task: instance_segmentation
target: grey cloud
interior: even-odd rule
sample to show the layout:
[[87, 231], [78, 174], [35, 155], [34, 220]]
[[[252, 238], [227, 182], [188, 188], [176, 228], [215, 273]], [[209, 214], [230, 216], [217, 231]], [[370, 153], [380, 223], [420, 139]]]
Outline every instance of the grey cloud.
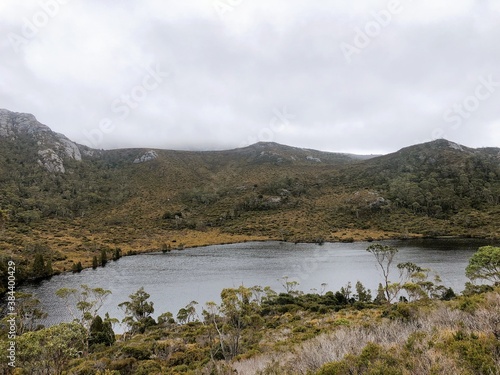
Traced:
[[[447, 109], [473, 95], [481, 77], [493, 76], [500, 83], [500, 46], [495, 41], [500, 32], [499, 12], [486, 1], [480, 4], [464, 0], [452, 3], [449, 14], [441, 10], [428, 11], [429, 3], [417, 3], [392, 19], [390, 24], [348, 63], [340, 47], [342, 42], [353, 43], [357, 28], [363, 28], [373, 17], [370, 12], [384, 10], [387, 2], [366, 0], [353, 5], [342, 2], [264, 1], [244, 2], [220, 18], [210, 2], [198, 6], [171, 1], [146, 1], [139, 6], [132, 2], [79, 2], [75, 0], [62, 7], [59, 14], [17, 55], [5, 39], [0, 42], [0, 52], [4, 58], [0, 63], [0, 106], [13, 110], [33, 113], [43, 122], [74, 140], [89, 144], [88, 134], [98, 131], [103, 118], [111, 120], [114, 128], [91, 145], [103, 148], [126, 147], [149, 147], [187, 149], [217, 149], [237, 147], [251, 140], [271, 140], [292, 145], [334, 151], [374, 153], [387, 152], [439, 135], [470, 146], [500, 146], [500, 136], [492, 125], [498, 121], [499, 88], [456, 127], [442, 117]], [[123, 116], [116, 112], [117, 100], [123, 105], [123, 97], [139, 93], [149, 69], [156, 64], [171, 74], [154, 89], [146, 90], [146, 96]], [[0, 30], [3, 35], [20, 30], [22, 12], [10, 1], [11, 11], [0, 17]], [[289, 126], [277, 132], [268, 132], [276, 109], [284, 108], [296, 117]], [[27, 16], [37, 9], [35, 2]]]

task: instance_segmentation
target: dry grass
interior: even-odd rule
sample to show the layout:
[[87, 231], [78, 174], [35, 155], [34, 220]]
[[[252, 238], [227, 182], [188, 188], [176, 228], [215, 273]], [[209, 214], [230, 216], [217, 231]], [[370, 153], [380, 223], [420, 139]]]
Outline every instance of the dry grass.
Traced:
[[191, 230], [145, 231], [108, 227], [99, 232], [93, 231], [78, 225], [62, 225], [55, 221], [45, 223], [49, 228], [52, 223], [53, 231], [42, 228], [33, 230], [26, 234], [16, 234], [18, 245], [6, 244], [2, 249], [2, 253], [6, 255], [11, 254], [25, 257], [24, 249], [28, 243], [41, 243], [48, 246], [51, 250], [59, 252], [65, 256], [65, 260], [54, 261], [53, 268], [61, 272], [70, 270], [73, 263], [81, 262], [84, 267], [91, 267], [93, 256], [99, 256], [101, 248], [114, 249], [119, 247], [124, 255], [129, 252], [140, 253], [159, 251], [163, 244], [168, 244], [172, 249], [196, 247], [210, 245], [236, 243], [250, 241], [256, 241], [269, 240], [269, 237], [253, 235], [242, 235], [225, 233], [217, 229], [209, 229], [202, 231]]
[[[461, 374], [456, 358], [451, 357], [437, 347], [428, 343], [446, 342], [459, 330], [467, 334], [475, 334], [479, 337], [485, 337], [493, 335], [500, 336], [500, 293], [488, 293], [481, 307], [472, 312], [461, 311], [449, 303], [437, 302], [433, 307], [422, 307], [412, 321], [387, 320], [351, 327], [338, 327], [334, 332], [321, 335], [293, 348], [289, 352], [264, 354], [234, 363], [233, 367], [239, 375], [250, 375], [262, 373], [283, 374], [311, 374], [327, 363], [343, 360], [347, 354], [359, 355], [364, 347], [369, 343], [375, 343], [389, 350], [392, 348], [401, 351], [410, 337], [415, 337], [412, 350], [416, 353], [411, 371], [405, 370], [405, 374], [417, 375], [433, 373], [438, 374]], [[496, 354], [496, 361], [500, 370], [500, 355]]]
[[251, 241], [282, 240], [293, 242], [314, 242], [319, 238], [327, 242], [379, 240], [401, 237], [398, 233], [370, 229], [366, 230], [353, 228], [346, 228], [332, 232], [328, 226], [318, 229], [318, 224], [310, 224], [321, 222], [320, 218], [315, 220], [315, 216], [299, 215], [295, 212], [284, 211], [265, 213], [257, 220], [247, 220], [247, 230], [240, 228], [233, 231], [222, 228], [205, 228], [201, 230], [184, 229], [180, 230], [165, 229], [139, 222], [136, 226], [122, 225], [99, 225], [83, 218], [79, 218], [69, 221], [50, 219], [34, 227], [20, 227], [11, 224], [4, 232], [0, 244], [3, 255], [16, 255], [20, 257], [31, 257], [24, 251], [27, 244], [40, 243], [64, 255], [66, 260], [53, 260], [53, 269], [59, 271], [70, 271], [73, 263], [81, 262], [84, 267], [91, 267], [93, 256], [99, 256], [101, 248], [114, 249], [119, 247], [124, 255], [130, 252], [139, 253], [158, 251], [165, 243], [173, 249], [196, 247], [210, 245], [235, 243]]

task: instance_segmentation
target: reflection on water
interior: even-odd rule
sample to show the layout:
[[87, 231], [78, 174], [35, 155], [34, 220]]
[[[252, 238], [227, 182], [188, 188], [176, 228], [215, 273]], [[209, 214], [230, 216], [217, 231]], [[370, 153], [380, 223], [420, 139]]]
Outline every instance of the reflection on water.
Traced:
[[[375, 294], [381, 278], [372, 255], [365, 251], [371, 243], [363, 242], [347, 244], [327, 243], [321, 246], [313, 244], [295, 244], [275, 242], [250, 242], [238, 244], [213, 246], [175, 251], [166, 254], [156, 253], [125, 257], [102, 268], [85, 270], [79, 274], [63, 274], [35, 285], [26, 285], [20, 290], [37, 294], [49, 316], [47, 325], [71, 319], [60, 299], [54, 293], [62, 287], [75, 288], [82, 284], [109, 289], [113, 291], [100, 312], [101, 316], [108, 311], [112, 317], [123, 318], [123, 311], [116, 306], [142, 286], [151, 296], [155, 309], [155, 316], [167, 311], [175, 313], [194, 299], [202, 305], [208, 301], [219, 301], [219, 294], [223, 288], [255, 285], [270, 286], [277, 291], [284, 291], [279, 280], [285, 275], [300, 283], [299, 289], [305, 292], [315, 289], [320, 290], [322, 282], [328, 284], [327, 290], [337, 291], [349, 281], [354, 284], [359, 280]], [[440, 276], [444, 285], [452, 287], [456, 292], [462, 291], [466, 281], [465, 268], [472, 253], [486, 242], [477, 240], [411, 240], [407, 241], [384, 241], [383, 244], [390, 244], [400, 249], [395, 263], [412, 262], [431, 270]], [[393, 272], [393, 281], [397, 276], [397, 272]]]

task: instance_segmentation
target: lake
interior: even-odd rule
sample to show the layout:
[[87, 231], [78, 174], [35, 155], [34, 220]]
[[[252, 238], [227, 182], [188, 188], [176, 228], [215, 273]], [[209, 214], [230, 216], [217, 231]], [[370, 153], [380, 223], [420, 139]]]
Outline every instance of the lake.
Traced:
[[[172, 312], [175, 316], [179, 309], [194, 300], [202, 305], [209, 301], [220, 302], [219, 295], [223, 288], [258, 285], [271, 287], [278, 292], [285, 291], [280, 281], [285, 276], [300, 283], [298, 289], [307, 292], [315, 289], [320, 291], [322, 282], [328, 284], [326, 290], [336, 291], [351, 281], [353, 286], [359, 280], [376, 295], [377, 286], [382, 279], [374, 258], [366, 249], [372, 243], [364, 242], [350, 243], [298, 244], [275, 242], [249, 242], [236, 244], [211, 246], [161, 253], [153, 253], [127, 257], [108, 263], [105, 268], [87, 269], [78, 274], [69, 273], [56, 276], [38, 283], [23, 286], [18, 290], [35, 294], [42, 302], [43, 308], [49, 315], [45, 325], [71, 320], [63, 303], [54, 293], [62, 287], [75, 288], [82, 284], [109, 289], [112, 293], [99, 313], [102, 317], [106, 311], [113, 317], [122, 319], [124, 315], [118, 304], [128, 300], [128, 296], [142, 287], [150, 294], [155, 308], [155, 317], [166, 311]], [[462, 291], [466, 282], [465, 269], [471, 256], [478, 247], [485, 245], [487, 241], [464, 239], [448, 240], [427, 240], [383, 241], [379, 243], [395, 246], [399, 249], [395, 264], [403, 262], [413, 262], [424, 268], [429, 268], [442, 279], [442, 283], [458, 292]], [[396, 281], [398, 276], [397, 270], [393, 270], [391, 279]], [[123, 331], [123, 327], [115, 327], [117, 332]]]

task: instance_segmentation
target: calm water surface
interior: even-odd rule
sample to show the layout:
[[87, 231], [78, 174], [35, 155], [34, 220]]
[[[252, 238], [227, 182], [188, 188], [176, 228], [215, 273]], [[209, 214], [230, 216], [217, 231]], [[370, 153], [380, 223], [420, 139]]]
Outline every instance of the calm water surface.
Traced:
[[[337, 291], [349, 281], [354, 285], [358, 279], [375, 294], [378, 284], [382, 279], [372, 255], [365, 251], [371, 243], [361, 242], [348, 244], [336, 243], [326, 243], [321, 246], [313, 244], [295, 244], [275, 242], [250, 242], [246, 243], [204, 247], [166, 253], [153, 253], [121, 258], [115, 262], [110, 262], [103, 268], [85, 270], [79, 274], [63, 274], [37, 284], [23, 286], [20, 290], [35, 294], [42, 302], [44, 310], [49, 314], [46, 325], [71, 320], [61, 300], [54, 293], [62, 287], [75, 288], [82, 284], [109, 289], [113, 292], [100, 311], [101, 316], [108, 311], [112, 317], [123, 318], [123, 311], [116, 306], [120, 303], [128, 300], [128, 296], [143, 286], [154, 302], [155, 317], [168, 310], [175, 315], [179, 309], [194, 300], [202, 305], [209, 301], [219, 302], [219, 295], [223, 288], [255, 285], [270, 286], [277, 291], [285, 291], [279, 280], [285, 276], [300, 283], [299, 289], [307, 293], [312, 289], [321, 290], [321, 283], [328, 283], [327, 290]], [[469, 259], [479, 246], [487, 244], [483, 241], [471, 240], [412, 240], [408, 241], [385, 241], [381, 243], [398, 247], [397, 262], [413, 262], [432, 271], [440, 276], [444, 285], [452, 287], [456, 292], [462, 291], [466, 281], [465, 268]], [[396, 280], [398, 270], [394, 270], [392, 279]]]

